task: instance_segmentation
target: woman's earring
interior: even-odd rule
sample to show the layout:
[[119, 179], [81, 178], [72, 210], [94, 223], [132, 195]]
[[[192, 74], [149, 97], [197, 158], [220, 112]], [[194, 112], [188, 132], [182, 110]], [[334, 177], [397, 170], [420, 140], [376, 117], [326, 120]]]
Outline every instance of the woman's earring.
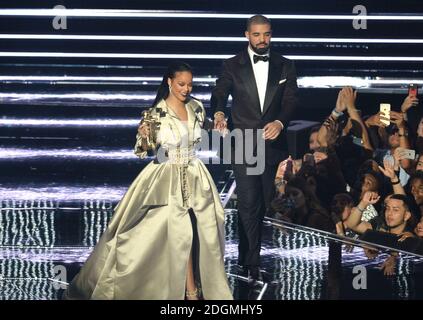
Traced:
[[172, 86], [170, 84], [169, 87], [169, 93], [172, 89]]

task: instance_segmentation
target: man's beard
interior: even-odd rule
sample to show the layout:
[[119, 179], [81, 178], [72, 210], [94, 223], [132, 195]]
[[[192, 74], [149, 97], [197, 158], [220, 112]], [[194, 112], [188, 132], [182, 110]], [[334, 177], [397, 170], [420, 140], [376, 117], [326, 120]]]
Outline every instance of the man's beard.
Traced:
[[263, 55], [267, 53], [268, 53], [270, 46], [270, 45], [265, 46], [267, 47], [257, 48], [259, 47], [250, 46], [253, 51], [257, 54], [259, 55]]
[[393, 229], [398, 227], [404, 224], [406, 222], [404, 221], [401, 222], [396, 224], [397, 225], [389, 226], [387, 222], [386, 223], [389, 229]]

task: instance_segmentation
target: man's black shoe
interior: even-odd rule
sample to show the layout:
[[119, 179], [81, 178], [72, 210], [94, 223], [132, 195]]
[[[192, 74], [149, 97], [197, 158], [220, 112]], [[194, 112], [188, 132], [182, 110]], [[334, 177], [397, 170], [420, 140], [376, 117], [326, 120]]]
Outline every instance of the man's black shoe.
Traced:
[[258, 280], [258, 279], [260, 272], [259, 267], [255, 266], [250, 266], [248, 267], [249, 277], [250, 277], [256, 280]]
[[260, 271], [259, 267], [255, 266], [249, 266], [248, 269], [248, 283], [251, 284], [255, 284], [257, 281], [261, 281]]
[[237, 275], [244, 277], [248, 277], [248, 267], [244, 265], [240, 265], [238, 264], [234, 266], [234, 269]]

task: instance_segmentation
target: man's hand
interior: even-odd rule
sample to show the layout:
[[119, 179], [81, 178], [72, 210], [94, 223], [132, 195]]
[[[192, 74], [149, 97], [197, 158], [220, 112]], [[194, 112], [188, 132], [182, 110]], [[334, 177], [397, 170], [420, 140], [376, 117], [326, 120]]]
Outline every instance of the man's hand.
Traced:
[[227, 122], [225, 116], [223, 112], [216, 112], [214, 116], [214, 130], [216, 130], [223, 134], [225, 134], [227, 131]]
[[410, 238], [417, 237], [411, 232], [408, 231], [404, 232], [400, 234], [399, 235], [400, 239], [399, 237], [398, 242], [402, 242], [407, 239]]
[[377, 257], [379, 253], [376, 249], [368, 247], [363, 247], [364, 252], [367, 258], [372, 260], [376, 258]]
[[385, 276], [390, 276], [395, 275], [396, 257], [394, 256], [389, 256], [382, 264], [380, 267], [381, 270], [383, 270]]
[[277, 138], [281, 132], [282, 130], [282, 125], [278, 121], [274, 121], [265, 125], [263, 129], [264, 129], [264, 133], [263, 138], [266, 140], [273, 140]]

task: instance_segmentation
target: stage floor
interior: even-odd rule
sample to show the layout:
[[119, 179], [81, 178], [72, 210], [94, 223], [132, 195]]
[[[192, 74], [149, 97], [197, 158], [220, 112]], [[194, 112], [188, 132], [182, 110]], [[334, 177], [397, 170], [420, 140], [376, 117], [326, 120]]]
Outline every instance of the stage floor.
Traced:
[[[238, 237], [237, 232], [237, 210], [229, 207], [236, 205], [236, 197], [232, 195], [226, 206], [226, 242], [225, 265], [230, 285], [236, 300], [310, 300], [333, 299], [423, 299], [423, 258], [404, 254], [399, 260], [396, 276], [386, 277], [378, 268], [387, 256], [385, 252], [374, 260], [370, 260], [365, 256], [362, 248], [356, 247], [348, 253], [342, 243], [322, 232], [305, 228], [292, 226], [281, 227], [266, 220], [263, 227], [262, 258], [261, 268], [263, 280], [251, 285], [237, 264]], [[16, 199], [2, 202], [1, 214], [0, 281], [0, 300], [54, 300], [59, 299], [63, 290], [88, 257], [111, 217], [116, 203], [111, 195], [110, 199], [100, 198], [96, 200], [70, 200], [69, 197], [60, 202], [52, 199], [43, 201], [35, 200]], [[354, 279], [357, 275], [357, 268], [365, 268], [366, 276], [366, 289], [354, 289]], [[96, 191], [100, 194], [108, 190], [117, 197], [126, 190], [124, 186], [117, 187], [103, 186], [104, 189], [91, 190], [94, 196]], [[222, 191], [234, 182], [228, 170], [226, 185], [216, 177], [224, 202], [227, 195]], [[62, 185], [55, 188], [63, 188], [63, 194], [71, 195], [72, 187]], [[83, 192], [83, 188], [74, 186], [79, 192]], [[76, 191], [72, 195], [79, 195]]]

